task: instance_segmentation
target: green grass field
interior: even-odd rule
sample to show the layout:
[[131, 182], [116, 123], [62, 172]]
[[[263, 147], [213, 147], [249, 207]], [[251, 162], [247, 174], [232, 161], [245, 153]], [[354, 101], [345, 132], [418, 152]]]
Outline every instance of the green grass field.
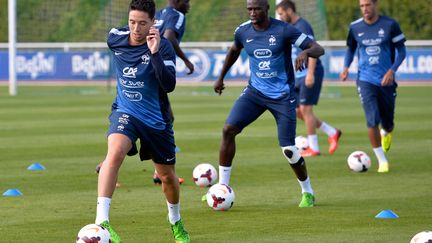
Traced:
[[[300, 197], [300, 188], [278, 145], [274, 120], [268, 112], [237, 137], [237, 149], [231, 183], [236, 195], [234, 207], [228, 212], [215, 212], [199, 200], [207, 189], [195, 186], [191, 179], [193, 167], [200, 163], [209, 162], [217, 166], [219, 144], [224, 121], [241, 87], [228, 87], [222, 97], [213, 94], [211, 87], [180, 87], [170, 96], [176, 116], [175, 128], [177, 145], [181, 148], [177, 160], [177, 173], [187, 180], [181, 187], [181, 199], [182, 216], [194, 242], [408, 242], [415, 233], [428, 229], [432, 231], [432, 107], [432, 86], [422, 87], [399, 87], [398, 92], [395, 129], [392, 148], [388, 154], [391, 165], [389, 174], [378, 174], [376, 160], [368, 140], [363, 113], [354, 87], [325, 87], [324, 94], [338, 93], [335, 98], [325, 94], [315, 111], [321, 119], [343, 130], [340, 147], [334, 155], [329, 155], [326, 137], [320, 131], [319, 136], [322, 156], [307, 159], [308, 169], [317, 198], [316, 208], [302, 209], [297, 207]], [[105, 134], [108, 123], [107, 117], [114, 94], [103, 87], [20, 87], [18, 97], [7, 96], [7, 87], [0, 86], [0, 193], [12, 188], [18, 188], [24, 195], [19, 197], [0, 196], [0, 242], [74, 242], [77, 233], [82, 226], [95, 222], [97, 177], [94, 171], [95, 165], [104, 159], [106, 148]], [[115, 191], [110, 220], [125, 242], [174, 242], [166, 219], [167, 209], [160, 187], [152, 184], [153, 167], [149, 161], [141, 162], [136, 156], [126, 160], [120, 172], [121, 187]], [[346, 158], [353, 150], [363, 150], [369, 154], [373, 162], [371, 170], [365, 173], [353, 173], [347, 169]], [[376, 219], [375, 215], [387, 208], [400, 216], [396, 219]], [[27, 167], [37, 161], [47, 168], [43, 171], [28, 171]], [[305, 135], [305, 126], [299, 122], [297, 133]]]

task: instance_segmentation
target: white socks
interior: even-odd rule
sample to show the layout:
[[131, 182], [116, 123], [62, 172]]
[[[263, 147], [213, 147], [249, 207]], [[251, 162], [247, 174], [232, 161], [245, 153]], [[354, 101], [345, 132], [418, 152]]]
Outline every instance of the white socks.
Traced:
[[379, 147], [377, 148], [373, 148], [373, 150], [378, 160], [378, 162], [379, 164], [384, 163], [388, 163], [387, 157], [386, 159], [383, 149], [381, 148], [383, 147]]
[[168, 210], [168, 214], [169, 222], [173, 225], [178, 221], [180, 220], [180, 202], [176, 204], [172, 204], [167, 201]]
[[313, 150], [317, 152], [319, 152], [320, 151], [318, 141], [318, 136], [315, 134], [311, 135], [308, 135], [308, 139], [309, 147]]
[[219, 166], [219, 184], [222, 184], [229, 185], [230, 178], [231, 174], [231, 171], [232, 167]]
[[112, 200], [111, 198], [103, 197], [98, 197], [97, 200], [97, 210], [95, 223], [98, 224], [100, 224], [105, 221], [109, 221], [109, 213], [111, 201]]
[[329, 136], [334, 136], [337, 132], [337, 130], [333, 127], [329, 125], [323, 121], [322, 120], [321, 125], [319, 128], [321, 130]]
[[313, 194], [314, 194], [309, 178], [308, 176], [305, 181], [301, 181], [297, 179], [300, 185], [302, 190], [302, 194], [306, 192]]

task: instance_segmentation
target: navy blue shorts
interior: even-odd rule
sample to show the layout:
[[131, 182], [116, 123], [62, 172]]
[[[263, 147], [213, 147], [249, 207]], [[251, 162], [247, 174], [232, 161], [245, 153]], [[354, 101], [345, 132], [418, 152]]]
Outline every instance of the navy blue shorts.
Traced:
[[371, 128], [380, 125], [386, 130], [391, 130], [394, 126], [394, 121], [395, 103], [397, 94], [396, 90], [398, 85], [394, 82], [394, 84], [390, 86], [379, 86], [363, 81], [357, 81], [357, 91], [365, 113], [367, 123], [367, 127]]
[[318, 103], [319, 98], [323, 80], [324, 72], [322, 65], [318, 65], [315, 70], [314, 75], [314, 79], [315, 79], [313, 87], [309, 88], [305, 85], [305, 80], [306, 76], [300, 78], [296, 78], [295, 83], [295, 89], [297, 97], [297, 105], [317, 105]]
[[171, 126], [167, 126], [166, 130], [159, 130], [146, 126], [143, 122], [128, 114], [114, 110], [109, 117], [110, 123], [109, 129], [107, 134], [109, 135], [115, 133], [125, 134], [132, 142], [132, 148], [127, 155], [132, 156], [138, 153], [136, 142], [139, 137], [140, 141], [140, 147], [139, 154], [141, 160], [147, 160], [152, 159], [155, 163], [162, 164], [169, 164], [167, 165], [175, 164], [176, 160], [175, 153], [175, 148], [174, 133]]
[[244, 89], [240, 96], [234, 104], [225, 124], [236, 125], [241, 131], [260, 116], [267, 110], [271, 112], [275, 119], [277, 124], [278, 132], [279, 145], [283, 147], [293, 145], [295, 144], [296, 126], [296, 98], [289, 95], [288, 94], [278, 99], [272, 99], [267, 97], [250, 85]]

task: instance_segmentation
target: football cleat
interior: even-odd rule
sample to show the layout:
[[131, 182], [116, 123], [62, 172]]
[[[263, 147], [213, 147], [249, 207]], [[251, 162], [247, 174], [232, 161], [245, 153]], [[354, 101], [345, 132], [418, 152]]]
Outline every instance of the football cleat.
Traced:
[[190, 243], [190, 238], [189, 234], [186, 230], [183, 224], [183, 222], [181, 219], [178, 221], [173, 225], [171, 223], [171, 229], [176, 243]]
[[377, 172], [380, 173], [385, 173], [389, 172], [389, 164], [388, 162], [386, 163], [379, 163], [379, 167]]
[[313, 207], [315, 202], [315, 196], [313, 194], [306, 192], [302, 194], [302, 199], [299, 205], [300, 208], [304, 208]]
[[108, 221], [105, 221], [101, 223], [100, 226], [108, 230], [110, 234], [111, 239], [110, 242], [113, 243], [121, 243], [121, 238], [119, 236], [114, 230], [111, 226]]
[[387, 133], [386, 135], [382, 135], [381, 133], [381, 141], [382, 147], [384, 152], [388, 152], [390, 149], [392, 141], [392, 137], [391, 133]]
[[329, 153], [332, 154], [335, 152], [338, 146], [338, 142], [342, 134], [342, 131], [338, 129], [336, 129], [336, 134], [328, 137], [329, 147]]
[[[153, 180], [154, 184], [162, 184], [162, 182], [158, 175], [156, 171], [155, 171], [153, 175]], [[184, 179], [179, 177], [178, 180], [179, 180], [179, 184], [180, 184], [184, 183]]]
[[302, 157], [306, 157], [319, 156], [320, 154], [321, 153], [312, 149], [313, 148], [308, 147], [308, 148], [302, 151], [301, 154]]

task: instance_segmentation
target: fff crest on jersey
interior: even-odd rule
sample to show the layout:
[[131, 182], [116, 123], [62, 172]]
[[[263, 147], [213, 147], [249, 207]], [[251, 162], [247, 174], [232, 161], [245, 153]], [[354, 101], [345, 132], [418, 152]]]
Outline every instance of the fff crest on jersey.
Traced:
[[269, 45], [272, 46], [272, 45], [276, 45], [276, 37], [274, 35], [270, 35], [269, 41]]
[[381, 27], [380, 30], [378, 32], [379, 37], [384, 37], [385, 32]]
[[141, 57], [142, 61], [142, 64], [146, 64], [145, 65], [149, 64], [150, 60], [150, 58], [149, 54], [145, 54]]

